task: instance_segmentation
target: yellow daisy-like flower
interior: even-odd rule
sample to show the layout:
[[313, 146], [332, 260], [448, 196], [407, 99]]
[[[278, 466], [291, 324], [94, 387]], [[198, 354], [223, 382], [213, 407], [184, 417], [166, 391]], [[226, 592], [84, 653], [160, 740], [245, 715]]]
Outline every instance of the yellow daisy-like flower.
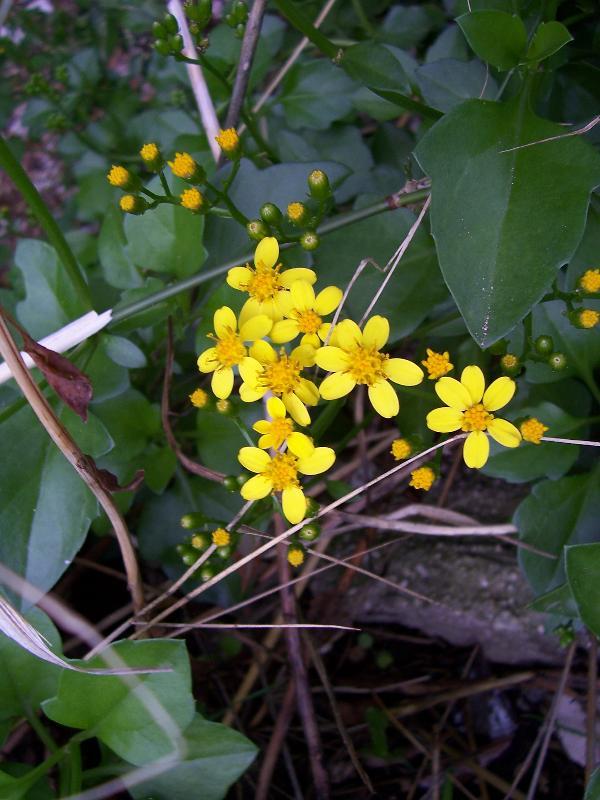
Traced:
[[327, 400], [333, 400], [347, 395], [357, 385], [367, 385], [369, 399], [377, 413], [386, 418], [390, 418], [398, 414], [399, 408], [398, 396], [389, 381], [406, 386], [413, 386], [421, 383], [424, 376], [423, 370], [411, 361], [401, 358], [390, 358], [388, 354], [379, 352], [389, 339], [389, 322], [383, 316], [373, 316], [367, 321], [362, 332], [356, 323], [347, 319], [335, 326], [334, 334], [337, 346], [325, 346], [316, 351], [315, 359], [318, 366], [332, 373], [323, 380], [319, 390], [322, 397]]
[[537, 419], [538, 418], [531, 417], [521, 423], [519, 427], [523, 440], [535, 444], [540, 445], [542, 436], [550, 429]]
[[267, 401], [267, 411], [271, 419], [260, 420], [253, 425], [253, 429], [261, 435], [258, 442], [259, 449], [271, 449], [278, 450], [294, 431], [294, 425], [292, 420], [287, 415], [287, 409], [279, 397], [270, 397]]
[[301, 373], [303, 364], [295, 351], [290, 355], [281, 350], [279, 355], [271, 345], [263, 341], [255, 341], [250, 350], [250, 356], [242, 360], [239, 367], [243, 382], [240, 388], [240, 397], [245, 402], [253, 402], [260, 399], [269, 391], [275, 396], [280, 397], [286, 409], [295, 422], [302, 426], [310, 425], [310, 416], [306, 407], [317, 405], [319, 398], [319, 390], [313, 382], [303, 377]]
[[234, 127], [223, 130], [222, 128], [219, 134], [214, 138], [223, 152], [227, 155], [235, 154], [239, 147], [239, 137]]
[[218, 528], [212, 532], [212, 542], [215, 546], [220, 547], [225, 547], [229, 545], [231, 541], [231, 537], [230, 532], [223, 528]]
[[412, 446], [409, 441], [403, 438], [393, 440], [390, 453], [391, 452], [395, 460], [400, 461], [406, 459], [412, 454], [413, 450]]
[[135, 213], [137, 206], [137, 199], [135, 195], [126, 194], [121, 197], [119, 203], [121, 210], [127, 213]]
[[107, 180], [112, 186], [123, 189], [129, 188], [132, 182], [132, 175], [127, 169], [119, 165], [112, 165], [111, 169], [107, 175]]
[[290, 547], [287, 554], [287, 559], [290, 565], [294, 567], [298, 567], [301, 566], [305, 559], [304, 551], [297, 547]]
[[152, 162], [157, 161], [160, 157], [160, 151], [158, 147], [155, 143], [147, 143], [142, 146], [139, 152], [140, 156], [144, 162]]
[[249, 315], [265, 314], [275, 321], [282, 319], [286, 307], [284, 303], [287, 292], [296, 280], [303, 280], [312, 285], [316, 280], [316, 274], [312, 270], [305, 268], [294, 268], [282, 271], [279, 262], [279, 244], [275, 237], [265, 237], [259, 243], [255, 251], [253, 269], [249, 265], [231, 268], [227, 275], [227, 282], [231, 287], [248, 293], [250, 297], [244, 306], [244, 312]]
[[185, 180], [191, 180], [196, 176], [199, 170], [198, 165], [190, 154], [186, 152], [181, 153], [177, 152], [173, 160], [168, 162], [169, 165], [174, 175]]
[[580, 326], [585, 329], [590, 329], [596, 327], [600, 321], [600, 312], [593, 309], [583, 309], [578, 312], [578, 321]]
[[487, 461], [489, 453], [489, 440], [486, 432], [500, 444], [506, 447], [517, 447], [521, 440], [521, 433], [513, 424], [503, 419], [495, 418], [493, 412], [505, 406], [512, 398], [516, 389], [516, 384], [511, 378], [504, 376], [495, 380], [485, 390], [485, 378], [480, 368], [476, 366], [467, 366], [462, 372], [460, 381], [453, 378], [443, 377], [435, 383], [435, 392], [448, 407], [435, 408], [427, 416], [427, 425], [433, 431], [445, 433], [461, 430], [469, 433], [465, 441], [463, 452], [464, 462], [471, 468], [482, 468]]
[[241, 487], [242, 497], [247, 500], [256, 500], [261, 499], [274, 492], [281, 492], [282, 507], [285, 516], [290, 523], [295, 524], [299, 522], [306, 516], [307, 500], [300, 485], [299, 475], [316, 475], [324, 472], [331, 467], [335, 460], [335, 453], [330, 447], [314, 447], [311, 439], [300, 432], [293, 432], [287, 440], [288, 451], [271, 456], [264, 450], [254, 447], [244, 447], [239, 451], [238, 458], [243, 467], [256, 474]]
[[427, 347], [427, 359], [421, 361], [421, 363], [427, 370], [429, 380], [436, 380], [442, 377], [452, 370], [454, 366], [450, 361], [449, 352], [438, 353]]
[[183, 207], [195, 212], [199, 212], [202, 208], [204, 204], [204, 197], [198, 189], [194, 188], [190, 188], [183, 191], [180, 196], [180, 202]]
[[297, 223], [301, 222], [305, 216], [307, 211], [306, 207], [303, 203], [299, 202], [291, 202], [287, 207], [286, 212], [288, 217], [292, 222]]
[[419, 490], [429, 491], [435, 480], [436, 474], [432, 468], [427, 466], [423, 466], [412, 471], [409, 486]]
[[230, 395], [233, 387], [234, 376], [233, 367], [238, 366], [247, 358], [247, 349], [244, 343], [248, 341], [253, 342], [268, 334], [272, 324], [271, 320], [264, 315], [257, 316], [250, 319], [245, 319], [240, 315], [239, 329], [235, 313], [227, 305], [216, 310], [213, 319], [215, 333], [208, 336], [216, 341], [214, 346], [207, 349], [198, 357], [197, 362], [199, 370], [204, 373], [212, 373], [211, 386], [212, 390], [217, 397], [224, 401]]
[[198, 388], [189, 395], [190, 402], [196, 407], [199, 408], [203, 408], [207, 405], [209, 398], [207, 392], [200, 388]]
[[586, 292], [594, 294], [600, 292], [600, 269], [596, 268], [587, 270], [579, 279], [579, 286]]
[[326, 287], [316, 296], [311, 284], [302, 280], [298, 280], [291, 285], [290, 290], [282, 299], [285, 319], [275, 322], [270, 337], [273, 342], [278, 344], [292, 341], [297, 336], [302, 334], [301, 344], [316, 349], [325, 341], [330, 325], [323, 322], [323, 317], [333, 312], [338, 307], [343, 295], [342, 290], [335, 286]]

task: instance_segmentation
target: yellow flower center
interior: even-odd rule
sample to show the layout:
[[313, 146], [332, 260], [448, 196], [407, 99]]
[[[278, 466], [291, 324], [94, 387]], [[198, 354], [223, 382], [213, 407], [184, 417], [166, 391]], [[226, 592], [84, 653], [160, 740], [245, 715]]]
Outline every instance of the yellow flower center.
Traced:
[[586, 292], [593, 293], [600, 292], [600, 269], [591, 269], [586, 271], [580, 279], [579, 284]]
[[435, 480], [435, 473], [430, 467], [424, 466], [411, 472], [411, 481], [409, 482], [409, 486], [427, 491], [430, 489]]
[[204, 199], [203, 196], [199, 190], [195, 188], [190, 188], [185, 190], [184, 190], [180, 196], [180, 202], [183, 207], [193, 211], [197, 211], [201, 209], [204, 203]]
[[239, 138], [235, 128], [227, 128], [229, 129], [221, 130], [220, 133], [215, 138], [220, 148], [227, 153], [236, 150], [239, 144]]
[[529, 418], [520, 425], [520, 431], [524, 440], [536, 444], [541, 444], [541, 438], [548, 429], [549, 428], [535, 418]]
[[143, 161], [150, 162], [156, 161], [159, 158], [160, 154], [158, 146], [154, 143], [148, 143], [144, 144], [140, 150], [140, 155]]
[[412, 448], [409, 442], [405, 439], [397, 439], [392, 442], [391, 452], [396, 460], [402, 460], [407, 458], [412, 452]]
[[218, 528], [212, 532], [212, 542], [215, 546], [220, 547], [225, 547], [229, 545], [231, 540], [230, 533], [226, 530], [222, 528]]
[[316, 334], [321, 326], [322, 324], [322, 319], [313, 309], [307, 309], [303, 311], [297, 311], [295, 317], [298, 324], [299, 331], [304, 334]]
[[168, 162], [174, 174], [178, 177], [185, 179], [191, 179], [196, 171], [196, 163], [189, 153], [176, 153], [174, 160]]
[[287, 559], [291, 566], [296, 567], [300, 566], [304, 561], [304, 553], [301, 549], [292, 547], [288, 550]]
[[274, 268], [268, 268], [261, 264], [256, 267], [246, 287], [246, 290], [252, 298], [259, 302], [264, 302], [275, 298], [280, 290], [283, 288], [280, 282], [279, 269], [279, 265]]
[[131, 213], [135, 211], [136, 205], [136, 200], [135, 196], [131, 195], [124, 195], [120, 200], [120, 209], [127, 213]]
[[421, 362], [427, 369], [429, 379], [435, 380], [445, 375], [453, 369], [453, 364], [449, 361], [449, 352], [438, 353], [428, 348], [427, 351], [428, 358]]
[[588, 329], [594, 328], [600, 320], [600, 312], [596, 311], [592, 309], [582, 309], [579, 314], [579, 321], [582, 327]]
[[282, 418], [276, 418], [272, 420], [269, 432], [274, 441], [274, 447], [276, 448], [280, 447], [283, 443], [291, 434], [294, 428], [292, 420], [286, 417]]
[[191, 402], [195, 407], [200, 408], [205, 407], [208, 401], [209, 397], [206, 391], [198, 387], [189, 397]]
[[466, 432], [479, 431], [484, 431], [493, 419], [493, 415], [488, 412], [481, 402], [472, 406], [464, 411], [461, 429]]
[[217, 359], [221, 367], [231, 367], [240, 363], [246, 355], [246, 349], [238, 334], [230, 330], [225, 336], [217, 340], [215, 346]]
[[297, 474], [297, 459], [292, 455], [288, 453], [278, 453], [271, 461], [263, 475], [272, 482], [274, 491], [283, 491], [284, 489], [294, 487], [299, 485]]
[[371, 386], [381, 379], [385, 377], [384, 366], [388, 356], [380, 352], [374, 348], [367, 348], [361, 346], [348, 353], [350, 361], [347, 371], [356, 382], [356, 383]]
[[282, 351], [278, 359], [274, 362], [265, 366], [264, 372], [261, 377], [261, 382], [276, 395], [287, 394], [293, 392], [300, 382], [301, 364], [295, 359], [290, 357]]
[[130, 180], [130, 172], [125, 168], [114, 164], [107, 176], [107, 178], [110, 184], [116, 187], [125, 188], [128, 184]]
[[305, 211], [305, 207], [302, 203], [298, 202], [291, 202], [287, 207], [287, 214], [291, 221], [296, 221], [300, 220], [303, 216]]
[[512, 354], [505, 354], [501, 359], [502, 366], [506, 368], [510, 369], [516, 366], [518, 362], [518, 360], [516, 356]]

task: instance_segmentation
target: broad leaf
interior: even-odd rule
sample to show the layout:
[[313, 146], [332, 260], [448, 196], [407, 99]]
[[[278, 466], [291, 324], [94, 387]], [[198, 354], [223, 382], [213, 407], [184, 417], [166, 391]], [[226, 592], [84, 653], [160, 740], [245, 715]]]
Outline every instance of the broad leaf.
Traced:
[[527, 51], [526, 61], [537, 62], [547, 58], [552, 55], [574, 39], [567, 29], [562, 23], [555, 21], [551, 21], [540, 24]]
[[345, 116], [352, 109], [351, 92], [356, 86], [343, 72], [329, 61], [320, 60], [296, 65], [291, 69], [283, 83], [281, 101], [288, 124], [294, 129], [306, 127], [314, 129], [327, 129], [332, 122]]
[[193, 797], [200, 797], [204, 800], [220, 800], [225, 797], [230, 786], [238, 779], [254, 760], [258, 749], [245, 736], [221, 724], [207, 721], [197, 714], [185, 732], [186, 758], [160, 775], [144, 783], [130, 788], [130, 792], [134, 798], [141, 800], [151, 795], [155, 800], [188, 800]]
[[523, 22], [518, 16], [495, 10], [479, 10], [460, 16], [456, 20], [474, 52], [483, 60], [500, 70], [508, 70], [515, 66], [519, 63], [527, 45], [527, 33]]
[[566, 571], [569, 585], [576, 602], [581, 619], [596, 636], [600, 638], [600, 543], [594, 543], [571, 546], [566, 549]]
[[416, 71], [415, 76], [420, 89], [426, 102], [445, 113], [469, 98], [491, 98], [495, 96], [497, 89], [496, 81], [490, 76], [482, 63], [476, 60], [464, 61], [449, 59], [445, 59], [422, 65]]
[[586, 788], [584, 800], [600, 800], [600, 767], [594, 771]]
[[585, 224], [589, 194], [600, 181], [600, 158], [579, 136], [512, 150], [509, 149], [565, 132], [560, 126], [537, 117], [529, 110], [525, 99], [517, 98], [505, 104], [476, 100], [467, 101], [448, 114], [427, 133], [417, 148], [416, 155], [423, 168], [432, 178], [431, 223], [443, 274], [472, 335], [479, 344], [486, 347], [508, 333], [528, 312], [550, 286], [558, 268], [572, 256], [581, 238]]
[[126, 250], [127, 241], [123, 230], [123, 214], [116, 206], [110, 205], [107, 209], [98, 238], [98, 255], [104, 278], [110, 285], [120, 289], [126, 289], [141, 286], [143, 281], [138, 271], [132, 262]]
[[[65, 671], [61, 677], [57, 695], [43, 704], [44, 711], [49, 718], [64, 725], [90, 731], [122, 758], [136, 765], [146, 764], [167, 755], [181, 752], [181, 733], [193, 718], [194, 710], [188, 654], [184, 642], [153, 639], [133, 642], [126, 641], [115, 644], [110, 650], [129, 667], [167, 667], [171, 670], [139, 676], [98, 676]], [[108, 664], [100, 655], [85, 662], [78, 662], [83, 666], [104, 667]]]

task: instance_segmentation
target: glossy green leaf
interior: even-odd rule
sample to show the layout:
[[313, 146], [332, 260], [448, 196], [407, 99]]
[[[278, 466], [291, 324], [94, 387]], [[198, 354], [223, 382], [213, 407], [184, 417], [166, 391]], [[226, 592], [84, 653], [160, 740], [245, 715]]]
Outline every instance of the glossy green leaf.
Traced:
[[440, 8], [432, 3], [421, 3], [412, 5], [398, 5], [394, 4], [377, 30], [377, 36], [384, 41], [389, 42], [399, 47], [407, 49], [416, 46], [433, 30], [444, 24], [444, 15]]
[[[136, 765], [150, 763], [164, 756], [181, 752], [181, 733], [194, 717], [194, 702], [191, 692], [190, 666], [185, 644], [179, 641], [154, 639], [134, 642], [126, 641], [116, 643], [111, 649], [129, 667], [169, 667], [170, 671], [137, 676], [99, 676], [66, 671], [62, 672], [57, 695], [43, 704], [44, 711], [49, 718], [63, 725], [90, 731], [122, 758]], [[98, 656], [85, 662], [76, 662], [89, 667], [103, 667], [107, 665], [102, 657]]]
[[479, 344], [486, 347], [508, 333], [527, 313], [550, 286], [558, 268], [568, 260], [576, 250], [584, 229], [590, 192], [600, 181], [600, 158], [580, 136], [502, 153], [508, 149], [562, 133], [562, 127], [535, 116], [528, 108], [525, 98], [517, 98], [505, 104], [476, 100], [467, 101], [450, 112], [427, 133], [417, 148], [416, 155], [423, 168], [432, 178], [431, 225], [443, 274], [472, 335]]
[[185, 759], [159, 776], [130, 789], [132, 796], [138, 800], [144, 800], [150, 796], [157, 800], [189, 800], [193, 797], [200, 797], [204, 800], [220, 800], [226, 796], [228, 788], [244, 773], [257, 755], [257, 747], [243, 735], [221, 724], [207, 721], [197, 714], [185, 733], [185, 743], [187, 750]]
[[328, 128], [332, 122], [345, 116], [352, 109], [351, 93], [355, 86], [345, 73], [326, 59], [296, 65], [290, 70], [283, 83], [281, 101], [288, 124], [294, 129], [306, 127], [319, 130]]
[[495, 10], [477, 10], [459, 17], [456, 21], [462, 30], [469, 44], [478, 57], [500, 70], [507, 70], [518, 65], [525, 51], [527, 44], [527, 33], [523, 22], [518, 16]]
[[586, 788], [584, 800], [600, 800], [600, 767], [593, 772], [589, 782]]
[[543, 613], [551, 614], [555, 616], [569, 617], [574, 619], [578, 618], [579, 614], [574, 598], [568, 583], [566, 582], [559, 586], [537, 597], [528, 607], [534, 610]]
[[405, 91], [409, 91], [411, 87], [406, 73], [397, 55], [398, 51], [396, 48], [370, 42], [363, 42], [346, 48], [341, 64], [348, 75], [365, 86]]
[[124, 337], [104, 334], [105, 346], [105, 351], [107, 356], [118, 365], [131, 369], [145, 367], [147, 362], [145, 355], [139, 347], [129, 340]]
[[547, 58], [552, 55], [574, 39], [566, 28], [561, 22], [554, 21], [544, 22], [540, 24], [535, 33], [527, 52], [526, 60], [530, 62], [538, 62]]
[[[588, 544], [575, 545], [566, 548], [566, 572], [569, 585], [576, 602], [580, 617], [587, 626], [596, 636], [600, 638], [600, 543], [596, 542]], [[600, 538], [600, 531], [596, 538]]]
[[422, 65], [416, 70], [415, 74], [417, 82], [426, 102], [445, 113], [469, 98], [492, 98], [496, 95], [497, 87], [496, 81], [490, 76], [482, 63], [476, 60], [464, 61], [449, 59], [445, 59]]
[[[62, 670], [57, 666], [36, 657], [5, 635], [0, 634], [0, 673], [2, 677], [0, 684], [0, 719], [29, 715], [36, 712], [41, 702], [55, 695]], [[28, 622], [36, 628], [48, 642], [51, 648], [58, 652], [61, 642], [58, 632], [48, 617], [42, 611], [33, 608], [25, 616]]]
[[98, 238], [98, 255], [104, 278], [110, 285], [120, 289], [126, 289], [143, 285], [142, 277], [132, 262], [126, 250], [127, 241], [124, 233], [123, 220], [123, 213], [115, 205], [110, 205], [106, 210], [106, 214], [103, 221]]
[[569, 545], [582, 544], [595, 541], [598, 535], [598, 509], [600, 505], [600, 470], [591, 473], [563, 478], [557, 481], [544, 481], [534, 486], [531, 495], [522, 502], [515, 513], [514, 521], [522, 541], [533, 545], [555, 556], [554, 560], [523, 549], [519, 551], [520, 563], [536, 593], [546, 592], [565, 581], [564, 558], [564, 548]]

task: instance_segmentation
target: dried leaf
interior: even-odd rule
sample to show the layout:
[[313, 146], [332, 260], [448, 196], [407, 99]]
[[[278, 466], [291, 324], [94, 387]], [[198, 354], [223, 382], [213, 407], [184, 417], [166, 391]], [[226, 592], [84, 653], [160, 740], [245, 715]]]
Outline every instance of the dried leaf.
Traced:
[[91, 456], [85, 454], [84, 459], [84, 463], [80, 465], [99, 482], [104, 490], [111, 494], [121, 492], [130, 491], [134, 491], [140, 486], [143, 481], [145, 473], [143, 469], [138, 470], [130, 482], [123, 486], [120, 485], [116, 476], [108, 470], [99, 468]]

